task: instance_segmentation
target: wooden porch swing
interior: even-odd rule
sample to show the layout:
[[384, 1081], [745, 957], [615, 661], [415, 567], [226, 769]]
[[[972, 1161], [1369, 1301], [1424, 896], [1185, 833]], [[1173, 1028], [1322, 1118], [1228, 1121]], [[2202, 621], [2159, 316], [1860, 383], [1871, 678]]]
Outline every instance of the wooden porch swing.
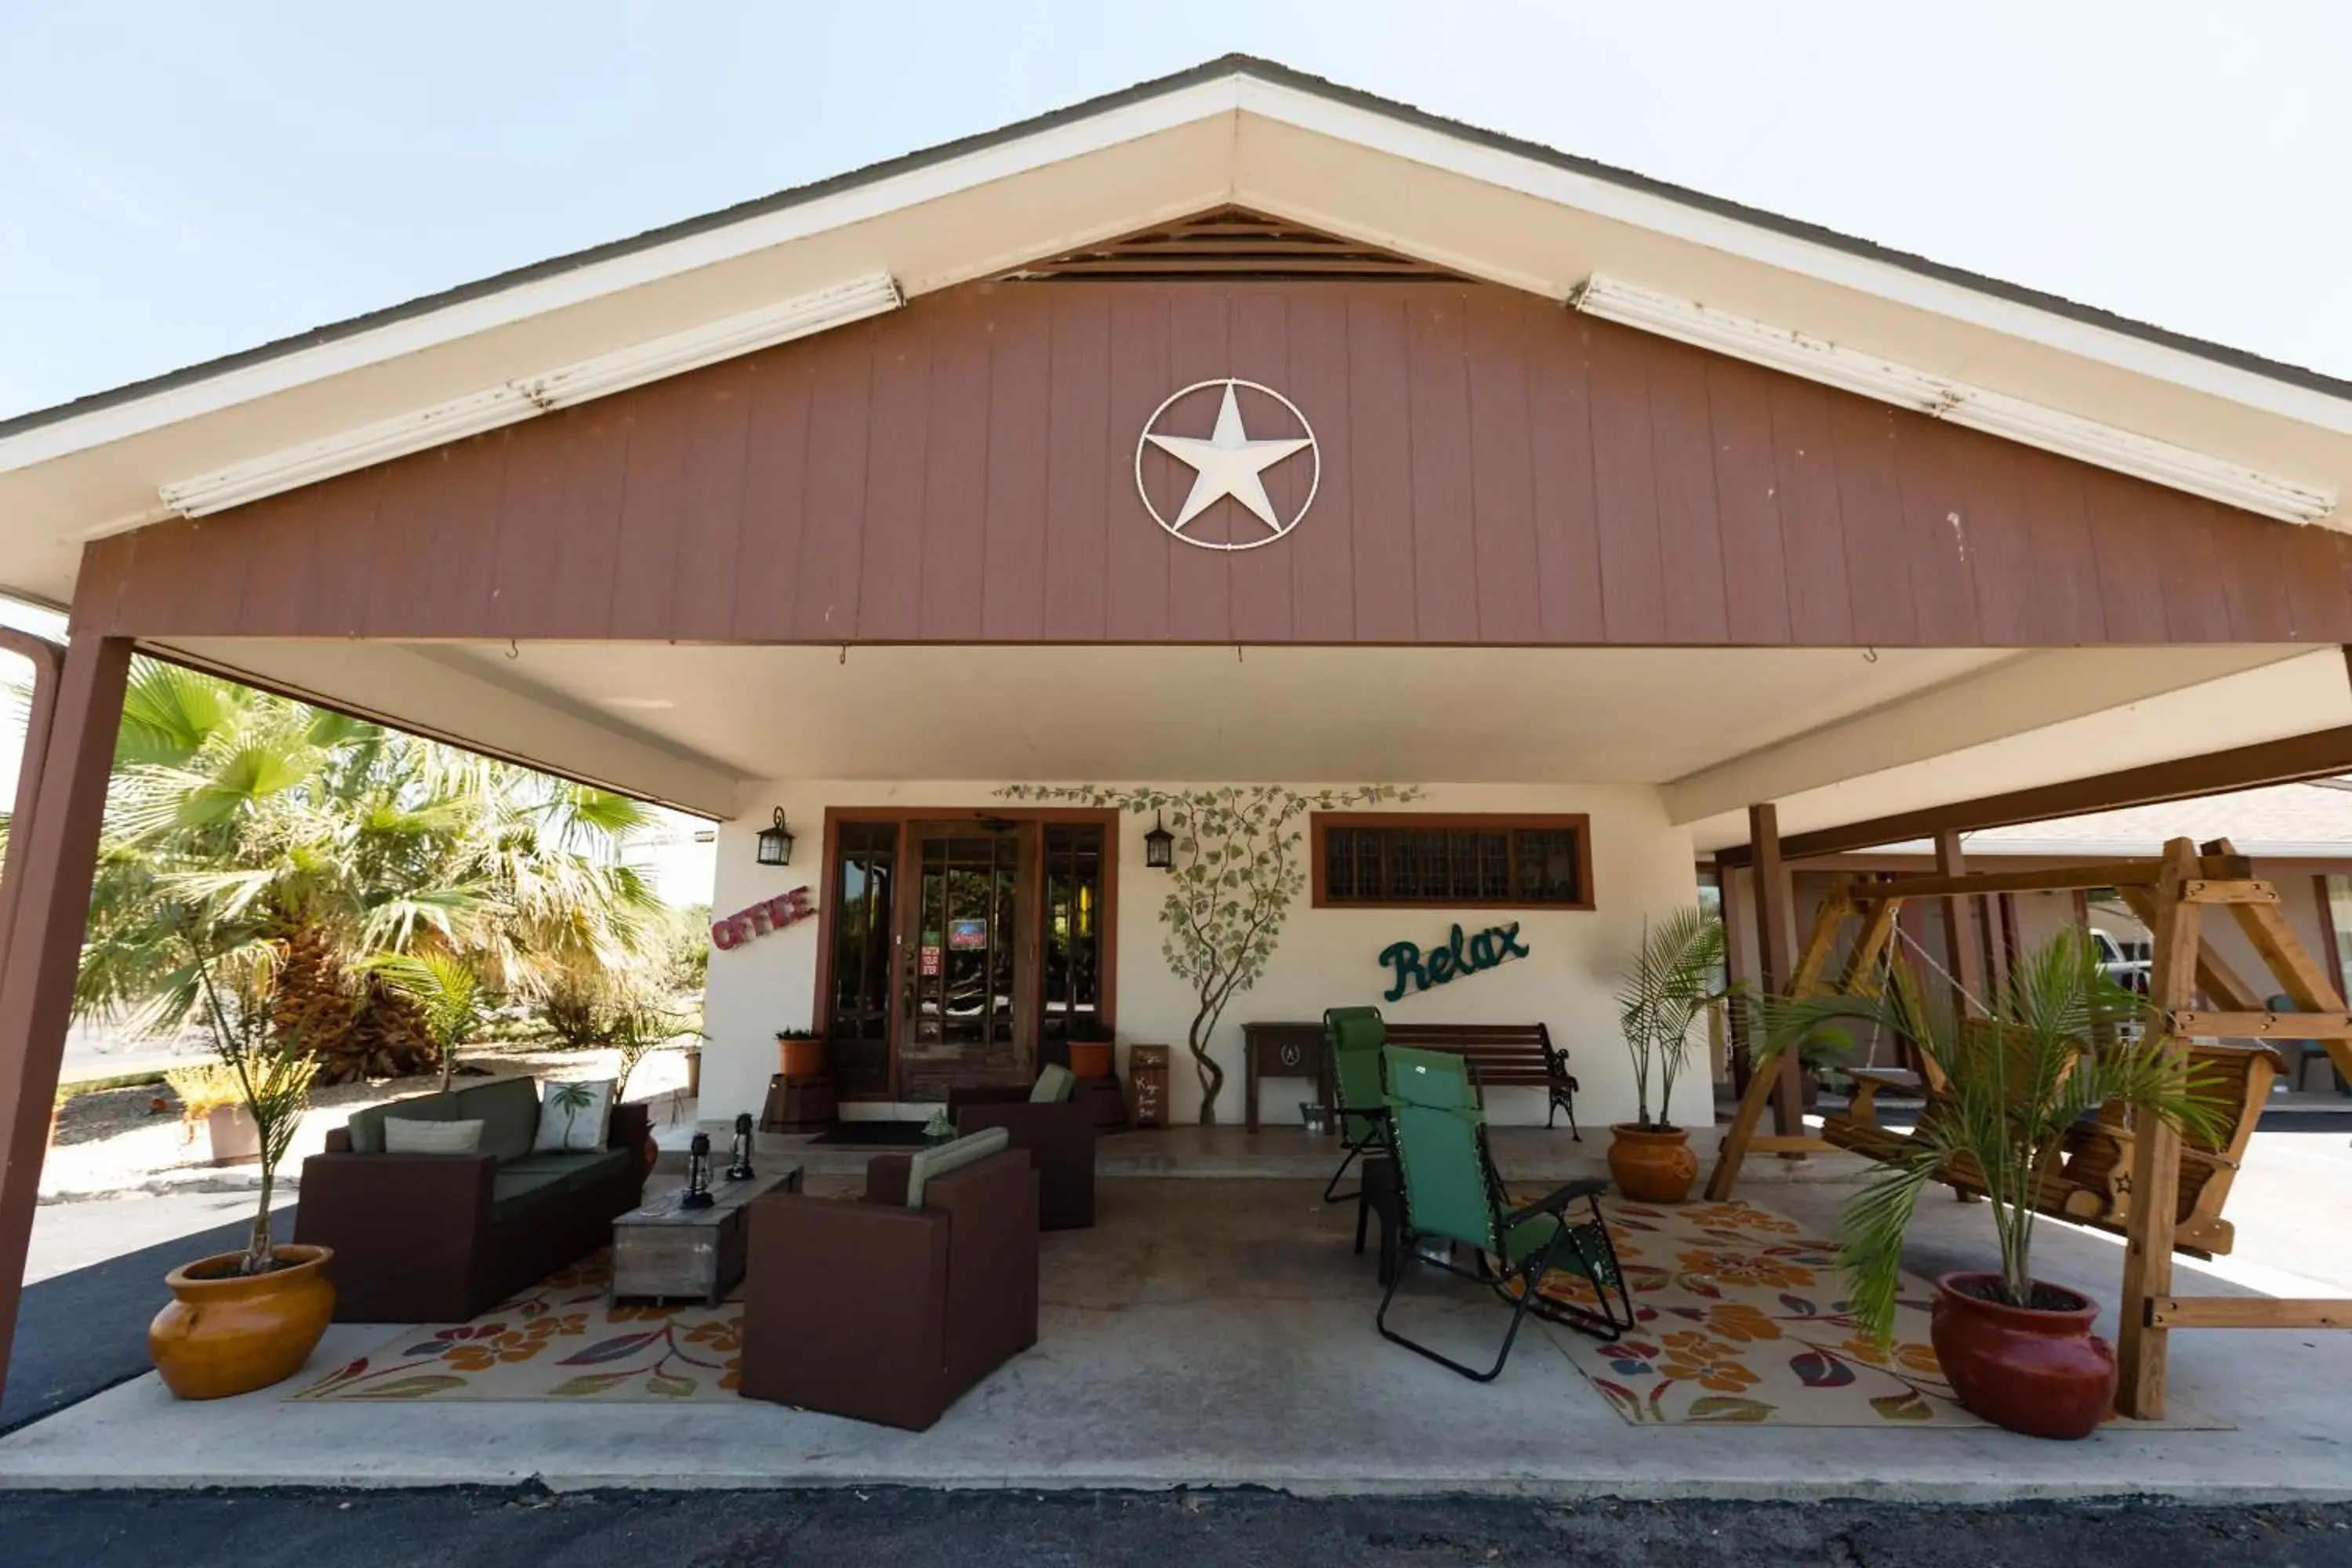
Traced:
[[[2174, 1296], [2172, 1253], [2205, 1258], [2229, 1251], [2235, 1237], [2222, 1208], [2280, 1065], [2266, 1039], [2320, 1040], [2336, 1069], [2352, 1079], [2352, 1016], [2326, 970], [2307, 952], [2279, 908], [2276, 893], [2224, 839], [2199, 847], [2185, 838], [2169, 841], [2160, 859], [1838, 884], [1824, 901], [1794, 969], [1790, 990], [1798, 996], [1864, 990], [1877, 983], [1905, 900], [2114, 888], [2155, 937], [2148, 997], [2165, 1026], [2158, 1037], [2223, 1097], [2229, 1121], [2215, 1137], [2187, 1142], [2170, 1126], [2137, 1128], [2117, 1110], [2070, 1133], [2059, 1169], [2042, 1184], [2036, 1211], [2125, 1237], [2117, 1409], [2128, 1417], [2155, 1418], [2163, 1415], [2168, 1331], [2177, 1328], [2352, 1328], [2352, 1300]], [[1757, 1135], [1777, 1074], [1753, 1074], [1722, 1143], [1706, 1191], [1710, 1202], [1728, 1198], [1748, 1154], [1849, 1151], [1885, 1163], [1899, 1157], [1908, 1140], [1874, 1121], [1876, 1094], [1905, 1077], [1862, 1068], [1849, 1110], [1825, 1118], [1822, 1135]], [[2206, 910], [2225, 910], [2299, 1011], [2276, 1013], [2204, 940]], [[1948, 1167], [1937, 1177], [1967, 1197], [1983, 1193], [1973, 1171]], [[1834, 984], [1824, 979], [1842, 936], [1853, 921], [1861, 925]], [[2171, 1203], [2135, 1202], [2144, 1193], [2171, 1193]], [[1922, 1084], [1932, 1103], [1937, 1082]]]

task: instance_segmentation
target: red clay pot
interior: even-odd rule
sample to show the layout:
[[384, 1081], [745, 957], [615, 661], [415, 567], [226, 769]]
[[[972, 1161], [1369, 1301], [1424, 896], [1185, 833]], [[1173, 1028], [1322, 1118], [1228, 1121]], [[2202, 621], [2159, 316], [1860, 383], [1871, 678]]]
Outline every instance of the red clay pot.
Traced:
[[1618, 1123], [1612, 1126], [1612, 1140], [1607, 1156], [1611, 1175], [1621, 1194], [1631, 1201], [1652, 1204], [1676, 1204], [1685, 1200], [1697, 1173], [1697, 1160], [1689, 1146], [1685, 1129], [1643, 1129], [1637, 1123]]
[[780, 1072], [787, 1079], [822, 1078], [825, 1071], [825, 1046], [823, 1040], [812, 1038], [789, 1038], [779, 1035], [778, 1039], [780, 1049]]
[[2039, 1289], [2061, 1291], [2081, 1304], [2070, 1310], [2013, 1308], [1973, 1293], [1999, 1281], [1992, 1273], [1953, 1273], [1940, 1278], [1931, 1314], [1931, 1342], [1944, 1373], [1964, 1408], [2011, 1431], [2048, 1438], [2078, 1439], [2095, 1433], [2112, 1408], [2118, 1378], [2113, 1345], [2091, 1333], [2098, 1309], [2078, 1292], [2036, 1280]]
[[1098, 1079], [1111, 1076], [1113, 1069], [1113, 1043], [1108, 1041], [1068, 1041], [1067, 1045], [1070, 1070], [1079, 1079]]

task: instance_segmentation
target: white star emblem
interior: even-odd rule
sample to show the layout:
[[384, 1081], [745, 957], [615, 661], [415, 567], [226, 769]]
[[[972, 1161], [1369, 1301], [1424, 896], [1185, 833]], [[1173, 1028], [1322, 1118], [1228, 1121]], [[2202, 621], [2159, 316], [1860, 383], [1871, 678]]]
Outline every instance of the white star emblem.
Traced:
[[[1165, 401], [1148, 424], [1143, 440], [1195, 470], [1195, 479], [1175, 520], [1161, 518], [1143, 486], [1139, 449], [1138, 482], [1148, 509], [1170, 533], [1202, 547], [1230, 550], [1252, 548], [1284, 536], [1304, 514], [1314, 495], [1310, 485], [1307, 500], [1287, 521], [1278, 517], [1263, 484], [1262, 474], [1288, 458], [1316, 446], [1311, 428], [1301, 437], [1250, 439], [1236, 398], [1236, 387], [1249, 387], [1280, 402], [1295, 415], [1299, 413], [1285, 397], [1254, 383], [1229, 379], [1189, 386]], [[1182, 531], [1218, 500], [1228, 497], [1265, 523], [1270, 531], [1265, 537], [1241, 543], [1222, 543], [1189, 538]], [[1223, 392], [1213, 431], [1206, 438], [1158, 434], [1150, 428], [1174, 402], [1199, 388], [1221, 384]]]

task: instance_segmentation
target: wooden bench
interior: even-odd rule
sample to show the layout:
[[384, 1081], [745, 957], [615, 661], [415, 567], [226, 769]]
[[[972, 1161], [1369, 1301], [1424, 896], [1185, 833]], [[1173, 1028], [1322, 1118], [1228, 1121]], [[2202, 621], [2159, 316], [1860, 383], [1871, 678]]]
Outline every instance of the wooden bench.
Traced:
[[1572, 1099], [1579, 1084], [1568, 1069], [1567, 1053], [1552, 1045], [1545, 1024], [1499, 1025], [1402, 1024], [1391, 1021], [1383, 1025], [1386, 1044], [1453, 1053], [1465, 1058], [1478, 1087], [1524, 1087], [1543, 1089], [1548, 1096], [1548, 1128], [1556, 1125], [1557, 1115], [1564, 1110], [1570, 1117], [1572, 1136], [1580, 1141]]

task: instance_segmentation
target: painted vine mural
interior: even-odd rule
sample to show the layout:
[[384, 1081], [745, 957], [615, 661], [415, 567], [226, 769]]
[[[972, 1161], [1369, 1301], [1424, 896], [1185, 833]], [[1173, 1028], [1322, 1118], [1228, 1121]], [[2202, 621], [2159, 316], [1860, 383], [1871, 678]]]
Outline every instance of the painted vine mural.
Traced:
[[1174, 859], [1160, 915], [1165, 931], [1162, 952], [1171, 972], [1192, 990], [1196, 1005], [1186, 1043], [1202, 1089], [1200, 1121], [1213, 1125], [1226, 1073], [1209, 1047], [1228, 1003], [1260, 979], [1276, 949], [1287, 915], [1307, 881], [1304, 823], [1310, 811], [1331, 811], [1418, 799], [1419, 790], [1380, 784], [1306, 793], [1274, 784], [1168, 789], [1080, 784], [1006, 786], [999, 796], [1016, 801], [1062, 804], [1147, 816], [1163, 824], [1174, 837]]

